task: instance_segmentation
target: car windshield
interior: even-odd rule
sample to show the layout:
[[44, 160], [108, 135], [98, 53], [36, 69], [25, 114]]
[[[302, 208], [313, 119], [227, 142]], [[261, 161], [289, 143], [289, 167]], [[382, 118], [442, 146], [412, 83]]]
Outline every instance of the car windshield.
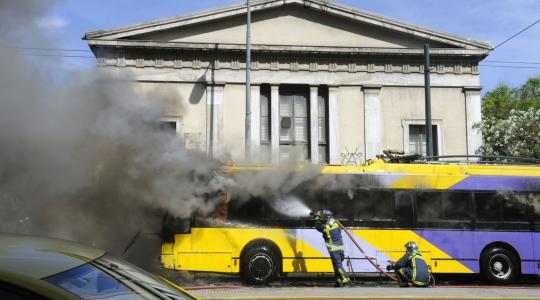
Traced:
[[84, 299], [119, 299], [117, 300], [145, 299], [138, 293], [128, 287], [119, 280], [90, 264], [86, 264], [76, 268], [44, 278], [45, 281], [70, 292]]
[[172, 299], [185, 299], [190, 300], [195, 298], [168, 282], [155, 275], [143, 270], [135, 265], [113, 256], [105, 255], [95, 261], [95, 264], [103, 267], [112, 271], [123, 275], [131, 281], [136, 282], [147, 289], [157, 292], [161, 295], [163, 295]]
[[111, 256], [106, 255], [92, 262], [67, 271], [50, 276], [42, 279], [52, 284], [70, 292], [83, 299], [111, 299], [116, 300], [149, 299], [163, 298], [172, 299], [185, 299], [189, 300], [196, 299], [156, 276], [149, 273], [129, 263]]

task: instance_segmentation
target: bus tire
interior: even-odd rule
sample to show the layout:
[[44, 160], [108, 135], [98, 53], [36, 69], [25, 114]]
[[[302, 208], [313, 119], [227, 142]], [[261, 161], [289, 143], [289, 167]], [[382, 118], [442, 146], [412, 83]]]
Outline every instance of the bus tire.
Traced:
[[520, 267], [520, 261], [512, 251], [504, 248], [495, 247], [487, 250], [482, 254], [481, 261], [481, 272], [485, 279], [486, 279], [490, 282], [497, 284], [509, 284], [514, 282], [519, 276], [521, 272]]
[[260, 244], [261, 245], [256, 245], [247, 249], [241, 259], [240, 265], [241, 269], [241, 275], [246, 282], [250, 284], [257, 284], [255, 285], [267, 284], [277, 278], [280, 269], [279, 266], [279, 257], [268, 245]]

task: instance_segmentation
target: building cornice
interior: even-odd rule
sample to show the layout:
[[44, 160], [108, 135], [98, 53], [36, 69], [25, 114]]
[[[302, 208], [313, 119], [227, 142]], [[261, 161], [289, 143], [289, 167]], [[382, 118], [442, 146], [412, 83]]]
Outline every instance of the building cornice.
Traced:
[[[384, 48], [362, 47], [340, 47], [316, 46], [269, 45], [255, 44], [251, 46], [251, 50], [257, 52], [297, 53], [304, 53], [323, 54], [327, 53], [338, 54], [358, 54], [381, 55], [423, 55], [425, 51], [421, 48]], [[131, 48], [166, 49], [176, 49], [212, 51], [214, 50], [227, 51], [245, 51], [245, 44], [207, 43], [164, 42], [158, 41], [122, 40], [110, 40], [92, 39], [87, 42], [92, 49], [96, 47]], [[478, 49], [439, 48], [430, 49], [431, 56], [467, 56], [486, 57], [490, 50]]]

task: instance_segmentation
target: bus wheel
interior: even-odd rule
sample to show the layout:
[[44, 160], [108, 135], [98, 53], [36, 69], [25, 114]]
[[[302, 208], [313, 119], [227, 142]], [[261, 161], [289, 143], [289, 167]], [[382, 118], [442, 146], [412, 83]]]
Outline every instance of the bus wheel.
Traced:
[[519, 259], [509, 250], [502, 248], [490, 248], [482, 255], [481, 262], [481, 270], [484, 277], [490, 282], [498, 284], [508, 284], [514, 282], [520, 274], [520, 266]]
[[274, 280], [277, 276], [279, 268], [279, 262], [278, 257], [275, 252], [266, 245], [258, 245], [247, 250], [241, 259], [241, 275], [249, 284], [266, 284]]

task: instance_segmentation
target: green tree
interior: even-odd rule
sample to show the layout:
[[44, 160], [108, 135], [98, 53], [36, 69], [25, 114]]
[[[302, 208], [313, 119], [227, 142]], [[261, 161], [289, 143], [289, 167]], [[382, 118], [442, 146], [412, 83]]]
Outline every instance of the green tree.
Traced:
[[486, 93], [482, 102], [482, 108], [483, 120], [475, 126], [482, 132], [483, 144], [481, 147], [480, 152], [485, 155], [518, 156], [540, 158], [540, 76], [529, 78], [525, 84], [518, 88], [511, 88], [504, 84], [500, 85], [493, 90]]

